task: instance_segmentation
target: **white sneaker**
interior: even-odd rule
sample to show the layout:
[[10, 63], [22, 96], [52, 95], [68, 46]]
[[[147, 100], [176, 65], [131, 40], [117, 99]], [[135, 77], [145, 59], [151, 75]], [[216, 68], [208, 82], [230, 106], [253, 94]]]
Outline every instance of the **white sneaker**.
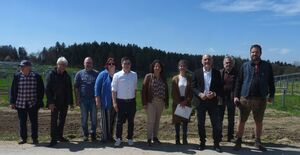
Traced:
[[113, 145], [117, 147], [120, 146], [121, 142], [121, 139], [119, 138], [117, 138], [115, 144]]
[[131, 146], [134, 144], [132, 139], [128, 139], [128, 145]]

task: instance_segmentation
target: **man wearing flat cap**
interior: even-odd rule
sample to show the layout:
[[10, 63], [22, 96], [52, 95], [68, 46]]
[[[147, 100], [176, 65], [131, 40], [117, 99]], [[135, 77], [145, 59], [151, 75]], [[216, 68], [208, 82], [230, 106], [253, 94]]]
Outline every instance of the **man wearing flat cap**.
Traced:
[[37, 73], [33, 72], [31, 68], [31, 62], [27, 60], [22, 60], [19, 65], [20, 71], [14, 74], [13, 81], [11, 86], [10, 95], [10, 107], [17, 110], [19, 121], [19, 132], [21, 140], [20, 139], [19, 144], [23, 144], [27, 142], [27, 120], [28, 115], [31, 123], [31, 132], [32, 132], [31, 136], [33, 145], [38, 143], [38, 111], [40, 107], [43, 107], [44, 85], [41, 76]]

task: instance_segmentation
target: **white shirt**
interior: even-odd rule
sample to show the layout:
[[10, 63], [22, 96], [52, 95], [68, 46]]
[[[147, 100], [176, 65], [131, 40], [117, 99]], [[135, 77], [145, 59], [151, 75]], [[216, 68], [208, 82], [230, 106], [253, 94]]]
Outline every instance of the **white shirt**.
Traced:
[[204, 79], [204, 83], [205, 87], [204, 92], [206, 92], [210, 91], [210, 87], [212, 74], [212, 69], [209, 70], [211, 71], [206, 71], [203, 67]]
[[126, 73], [122, 70], [114, 74], [113, 79], [111, 84], [112, 90], [112, 91], [117, 93], [117, 98], [120, 99], [131, 99], [135, 98], [135, 93], [137, 89], [137, 75], [135, 72], [131, 71], [128, 73]]
[[180, 96], [185, 96], [185, 91], [187, 84], [187, 78], [180, 75], [179, 76], [178, 88], [179, 87]]

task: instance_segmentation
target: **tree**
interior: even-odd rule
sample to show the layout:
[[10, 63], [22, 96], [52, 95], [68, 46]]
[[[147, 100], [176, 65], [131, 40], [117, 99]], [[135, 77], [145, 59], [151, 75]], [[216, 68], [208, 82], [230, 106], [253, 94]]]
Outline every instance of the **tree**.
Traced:
[[19, 47], [18, 50], [19, 60], [21, 60], [28, 59], [26, 49], [23, 47]]

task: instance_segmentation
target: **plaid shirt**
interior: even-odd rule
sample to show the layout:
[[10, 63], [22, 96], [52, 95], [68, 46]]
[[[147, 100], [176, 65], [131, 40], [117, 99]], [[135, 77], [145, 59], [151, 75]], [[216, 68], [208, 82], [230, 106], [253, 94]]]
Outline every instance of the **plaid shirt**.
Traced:
[[23, 74], [20, 75], [20, 78], [18, 83], [18, 87], [16, 103], [16, 107], [19, 108], [25, 109], [26, 107], [30, 108], [36, 104], [37, 102], [37, 81], [35, 76], [36, 76], [33, 72], [29, 72], [31, 73], [27, 76], [26, 76]]

